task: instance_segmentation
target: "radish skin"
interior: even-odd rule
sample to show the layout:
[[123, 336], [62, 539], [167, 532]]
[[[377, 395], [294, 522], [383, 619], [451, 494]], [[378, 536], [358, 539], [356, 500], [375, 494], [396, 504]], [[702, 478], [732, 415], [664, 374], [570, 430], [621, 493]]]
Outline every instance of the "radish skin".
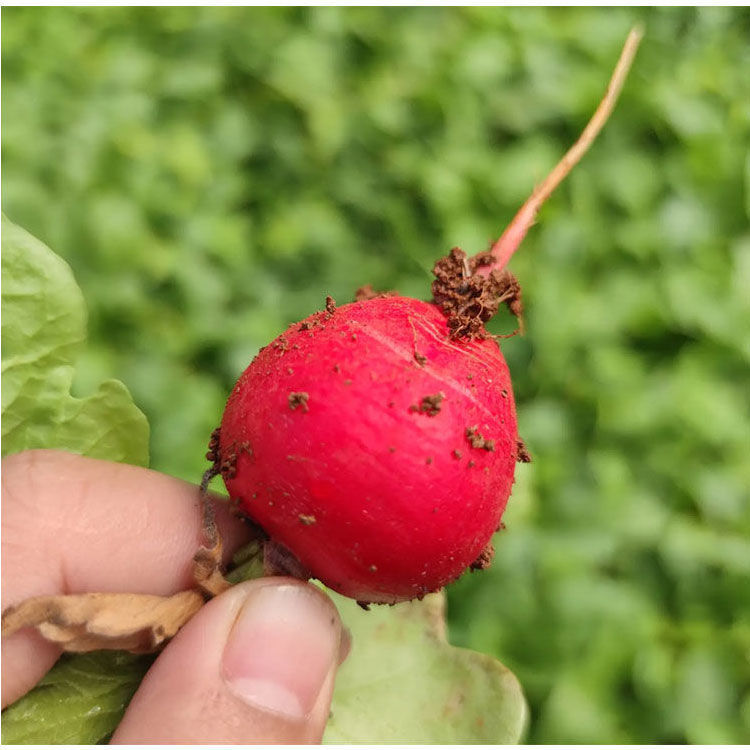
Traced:
[[[509, 372], [498, 346], [493, 340], [455, 341], [449, 339], [445, 316], [432, 304], [404, 297], [383, 297], [342, 306], [332, 315], [320, 312], [293, 326], [262, 351], [238, 381], [228, 401], [220, 432], [223, 456], [245, 442], [249, 447], [236, 452], [236, 476], [225, 481], [231, 496], [240, 500], [240, 507], [275, 540], [279, 540], [324, 583], [340, 593], [367, 602], [392, 602], [419, 597], [455, 579], [480, 556], [499, 524], [512, 486], [518, 434]], [[466, 432], [474, 427], [493, 448], [473, 447]], [[443, 394], [436, 414], [420, 408], [423, 398]], [[290, 394], [306, 393], [307, 410], [290, 407]]]

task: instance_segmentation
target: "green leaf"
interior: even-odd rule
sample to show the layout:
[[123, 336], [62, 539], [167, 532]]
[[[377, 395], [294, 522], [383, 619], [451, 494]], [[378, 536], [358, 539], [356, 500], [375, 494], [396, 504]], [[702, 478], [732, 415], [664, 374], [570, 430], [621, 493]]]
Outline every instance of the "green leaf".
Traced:
[[56, 665], [42, 680], [36, 688], [3, 712], [2, 739], [4, 744], [95, 744], [105, 741], [119, 722], [132, 696], [154, 658], [152, 655], [134, 655], [121, 652], [96, 652], [89, 654], [64, 655]]
[[42, 243], [2, 216], [2, 423], [3, 455], [31, 448], [57, 448], [93, 457], [144, 465], [148, 464], [148, 422], [133, 403], [125, 386], [117, 381], [107, 381], [91, 396], [79, 400], [69, 393], [74, 371], [73, 362], [85, 338], [86, 314], [83, 297], [67, 264]]
[[444, 615], [445, 598], [443, 593], [428, 596], [421, 602], [402, 603], [393, 608], [373, 606], [369, 612], [362, 611], [353, 601], [331, 594], [353, 636], [352, 652], [337, 676], [331, 714], [324, 737], [325, 743], [500, 744], [517, 744], [525, 731], [528, 715], [525, 699], [516, 677], [498, 661], [486, 655], [452, 646], [447, 641]]
[[[94, 395], [80, 400], [70, 395], [74, 359], [85, 338], [86, 313], [83, 298], [69, 267], [46, 246], [2, 216], [2, 430], [4, 455], [30, 448], [56, 448], [94, 457], [146, 465], [148, 461], [148, 423], [120, 381], [105, 381]], [[102, 741], [113, 731], [153, 658], [118, 652], [101, 652], [62, 657], [36, 688], [3, 711], [3, 743], [92, 743]]]

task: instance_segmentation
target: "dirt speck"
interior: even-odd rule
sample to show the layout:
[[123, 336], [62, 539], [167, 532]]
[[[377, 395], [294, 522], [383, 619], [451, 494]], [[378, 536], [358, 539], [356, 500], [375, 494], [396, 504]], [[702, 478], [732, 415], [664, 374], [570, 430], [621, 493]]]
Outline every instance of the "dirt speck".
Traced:
[[442, 401], [445, 399], [445, 395], [442, 391], [436, 394], [424, 396], [419, 405], [413, 405], [409, 407], [409, 411], [423, 413], [428, 416], [433, 417], [440, 413]]
[[388, 450], [390, 453], [395, 453], [396, 449], [395, 446], [390, 446], [389, 445]]
[[425, 463], [428, 465], [432, 464], [433, 462], [433, 457], [428, 457], [425, 459]]
[[290, 367], [288, 367], [287, 370], [287, 374], [292, 375], [294, 372], [292, 368]]
[[206, 455], [208, 459], [213, 461], [213, 465], [212, 470], [215, 476], [218, 472], [226, 479], [233, 479], [237, 473], [237, 462], [238, 456], [242, 453], [248, 453], [251, 457], [254, 453], [248, 440], [233, 444], [225, 449], [224, 455], [220, 453], [218, 444], [219, 436], [219, 430], [217, 429], [212, 433], [209, 445], [209, 450]]
[[308, 526], [312, 525], [316, 523], [316, 517], [313, 515], [299, 514], [298, 517], [299, 520], [303, 525]]
[[470, 460], [468, 463], [468, 467], [471, 468], [472, 468], [475, 466], [475, 462], [474, 460]]
[[418, 365], [423, 366], [427, 361], [427, 357], [419, 352], [415, 350], [414, 353], [414, 358]]
[[325, 307], [326, 313], [328, 318], [332, 317], [336, 310], [336, 305], [335, 300], [330, 296], [326, 297]]
[[480, 448], [490, 452], [495, 450], [495, 441], [486, 439], [478, 432], [478, 426], [474, 426], [466, 429], [466, 438], [473, 448]]
[[343, 381], [345, 386], [349, 386], [352, 384], [352, 380], [350, 379], [346, 379]]
[[296, 410], [299, 406], [304, 413], [309, 411], [308, 403], [309, 395], [307, 392], [292, 392], [288, 394], [288, 402], [291, 410]]
[[501, 393], [502, 398], [506, 398], [508, 397], [508, 393], [507, 389], [503, 389], [502, 388]]
[[317, 327], [325, 328], [322, 321], [330, 318], [330, 315], [326, 312], [318, 312], [306, 320], [301, 322], [297, 330], [300, 331], [309, 331], [310, 336], [314, 336], [313, 329]]
[[351, 340], [355, 342], [357, 341], [357, 335], [356, 333], [352, 333], [351, 336]]
[[288, 340], [283, 334], [271, 345], [276, 349], [282, 354], [288, 350], [289, 346]]
[[483, 549], [475, 561], [471, 563], [469, 567], [471, 571], [479, 570], [483, 570], [489, 567], [494, 557], [495, 551], [492, 544], [488, 543]]
[[521, 438], [518, 438], [516, 442], [516, 457], [518, 462], [526, 463], [530, 463], [532, 460], [531, 456], [524, 442]]
[[462, 457], [462, 453], [459, 449], [454, 449], [452, 452], [453, 457], [457, 459], [461, 459]]
[[373, 564], [369, 566], [369, 571], [372, 572], [377, 572], [377, 566]]
[[360, 302], [381, 297], [390, 297], [399, 295], [396, 291], [377, 291], [369, 284], [357, 288], [354, 298], [356, 302]]
[[339, 364], [335, 364], [333, 367], [333, 371], [337, 373], [339, 373], [341, 368]]
[[220, 436], [220, 428], [215, 428], [211, 433], [208, 446], [208, 451], [206, 454], [206, 459], [212, 462], [216, 462], [219, 456]]

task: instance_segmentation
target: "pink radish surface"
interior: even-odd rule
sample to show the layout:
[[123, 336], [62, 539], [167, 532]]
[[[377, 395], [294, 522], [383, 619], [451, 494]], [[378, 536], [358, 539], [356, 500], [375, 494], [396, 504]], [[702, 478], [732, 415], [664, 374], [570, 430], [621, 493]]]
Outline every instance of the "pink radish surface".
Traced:
[[[369, 602], [389, 602], [418, 597], [458, 577], [479, 555], [498, 526], [511, 489], [516, 458], [517, 425], [509, 372], [499, 347], [493, 340], [450, 340], [445, 315], [433, 304], [402, 297], [382, 297], [341, 306], [332, 315], [321, 312], [293, 326], [262, 351], [241, 377], [229, 398], [221, 428], [221, 455], [246, 442], [245, 450], [237, 450], [236, 476], [225, 481], [231, 496], [239, 499], [241, 508], [275, 540], [280, 540], [328, 586], [345, 595]], [[473, 447], [466, 433], [474, 428], [486, 442], [486, 447]], [[439, 410], [423, 407], [423, 398], [438, 395]]]

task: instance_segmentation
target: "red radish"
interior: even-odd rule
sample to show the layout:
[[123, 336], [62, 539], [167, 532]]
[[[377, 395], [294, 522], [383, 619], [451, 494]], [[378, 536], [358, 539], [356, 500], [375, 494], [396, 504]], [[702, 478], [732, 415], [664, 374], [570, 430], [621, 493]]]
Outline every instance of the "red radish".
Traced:
[[529, 458], [519, 438], [510, 376], [499, 346], [483, 327], [502, 301], [520, 316], [520, 291], [514, 277], [504, 269], [544, 201], [585, 152], [609, 116], [639, 42], [640, 31], [630, 33], [605, 96], [581, 137], [532, 195], [491, 250], [469, 259], [458, 248], [436, 264], [432, 303], [391, 295], [375, 296], [336, 308], [330, 297], [325, 310], [295, 324], [259, 353], [237, 382], [228, 401], [218, 435], [209, 452], [239, 508], [316, 577], [332, 589], [363, 602], [395, 602], [420, 597], [449, 583], [469, 567], [484, 568], [491, 559], [490, 537], [499, 526], [511, 489], [516, 461]]

